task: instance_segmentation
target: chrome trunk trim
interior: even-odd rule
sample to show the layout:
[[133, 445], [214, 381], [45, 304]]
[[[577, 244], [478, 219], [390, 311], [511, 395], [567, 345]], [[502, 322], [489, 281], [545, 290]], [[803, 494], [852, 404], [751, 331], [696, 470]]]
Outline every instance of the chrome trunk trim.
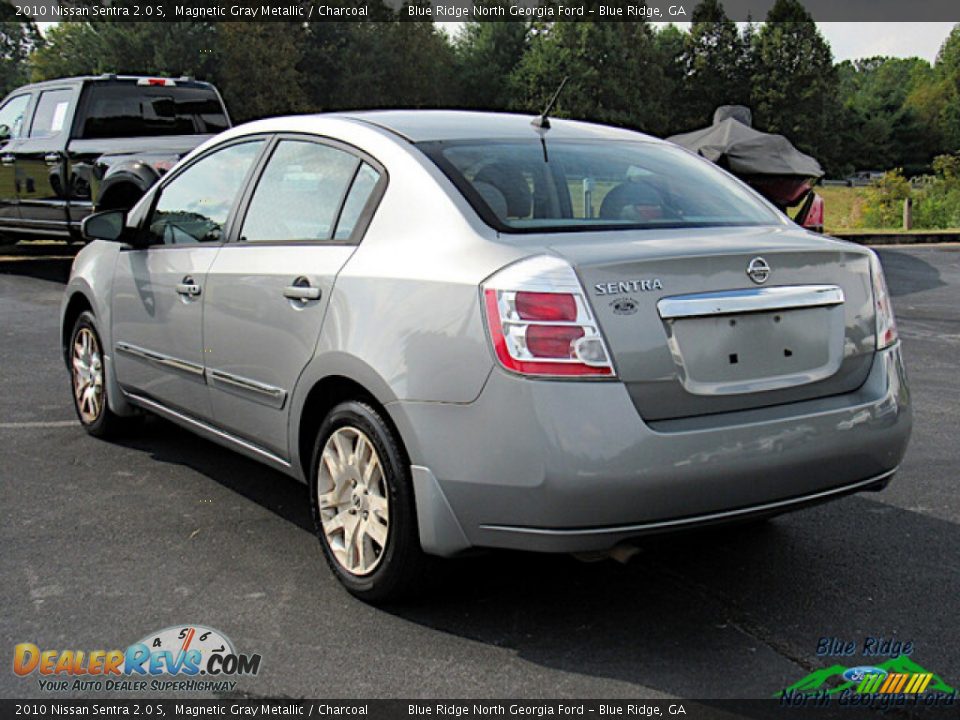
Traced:
[[842, 304], [845, 298], [842, 289], [833, 285], [808, 285], [804, 286], [782, 286], [703, 293], [662, 298], [657, 304], [660, 317], [665, 320], [716, 315], [725, 315], [831, 306]]

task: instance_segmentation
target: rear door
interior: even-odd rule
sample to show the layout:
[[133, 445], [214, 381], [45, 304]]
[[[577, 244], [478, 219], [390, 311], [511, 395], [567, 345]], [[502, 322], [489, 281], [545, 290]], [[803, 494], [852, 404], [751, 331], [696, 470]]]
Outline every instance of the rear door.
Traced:
[[29, 91], [10, 97], [0, 108], [0, 224], [6, 224], [19, 218], [16, 176], [16, 158], [14, 149], [23, 131], [27, 111], [31, 97]]
[[355, 249], [386, 180], [384, 171], [375, 161], [346, 146], [303, 136], [278, 137], [257, 183], [248, 194], [234, 241], [225, 245], [215, 259], [206, 284], [204, 314], [205, 362], [216, 424], [284, 457], [288, 457], [287, 426], [289, 399], [300, 374], [313, 355], [335, 278]]
[[29, 128], [15, 149], [21, 223], [32, 229], [62, 234], [68, 230], [68, 205], [69, 185], [66, 173], [66, 148], [79, 89], [79, 87], [69, 86], [46, 88], [39, 93]]
[[204, 372], [202, 332], [202, 303], [209, 269], [222, 244], [242, 189], [267, 141], [261, 138], [244, 138], [211, 150], [164, 182], [145, 223], [152, 244], [143, 249], [124, 249], [119, 256], [113, 285], [112, 316], [117, 378], [126, 391], [198, 419], [210, 419], [211, 413]]

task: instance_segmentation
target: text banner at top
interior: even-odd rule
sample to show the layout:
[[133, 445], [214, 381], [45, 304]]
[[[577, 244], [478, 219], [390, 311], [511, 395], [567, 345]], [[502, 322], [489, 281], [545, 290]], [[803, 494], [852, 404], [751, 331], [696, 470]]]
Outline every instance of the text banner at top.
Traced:
[[[263, 22], [358, 22], [404, 20], [444, 22], [485, 21], [535, 21], [688, 22], [699, 1], [683, 2], [676, 0], [608, 0], [604, 2], [589, 0], [440, 0], [407, 3], [402, 0], [111, 0], [67, 0], [53, 1], [1, 0], [15, 7], [17, 16], [41, 22], [95, 21], [157, 22], [212, 21]], [[801, 0], [814, 20], [820, 22], [895, 22], [960, 21], [960, 2], [952, 0]], [[776, 0], [724, 0], [723, 5], [729, 19], [763, 21]]]

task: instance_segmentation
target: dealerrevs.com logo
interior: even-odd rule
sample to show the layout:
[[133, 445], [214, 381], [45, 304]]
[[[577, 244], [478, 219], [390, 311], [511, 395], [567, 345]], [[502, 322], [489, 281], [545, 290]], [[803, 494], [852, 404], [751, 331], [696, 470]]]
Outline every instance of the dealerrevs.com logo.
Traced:
[[193, 691], [222, 692], [235, 690], [237, 677], [258, 675], [261, 661], [261, 655], [237, 653], [233, 644], [222, 632], [200, 625], [183, 625], [169, 627], [147, 636], [123, 650], [68, 650], [43, 649], [32, 643], [20, 643], [14, 647], [13, 672], [22, 677], [37, 676], [38, 689], [45, 692], [106, 691], [120, 692]]

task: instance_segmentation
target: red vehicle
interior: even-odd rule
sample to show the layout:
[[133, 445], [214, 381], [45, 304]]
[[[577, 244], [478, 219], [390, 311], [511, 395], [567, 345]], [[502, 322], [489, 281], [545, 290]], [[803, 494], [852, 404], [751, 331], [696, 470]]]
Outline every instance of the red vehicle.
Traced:
[[782, 135], [764, 133], [752, 128], [752, 112], [745, 106], [720, 106], [715, 112], [711, 127], [667, 138], [672, 142], [695, 152], [723, 167], [747, 183], [782, 210], [802, 205], [794, 220], [802, 226], [819, 232], [823, 230], [824, 205], [821, 197], [814, 192], [813, 186], [824, 174], [818, 160], [799, 151]]

